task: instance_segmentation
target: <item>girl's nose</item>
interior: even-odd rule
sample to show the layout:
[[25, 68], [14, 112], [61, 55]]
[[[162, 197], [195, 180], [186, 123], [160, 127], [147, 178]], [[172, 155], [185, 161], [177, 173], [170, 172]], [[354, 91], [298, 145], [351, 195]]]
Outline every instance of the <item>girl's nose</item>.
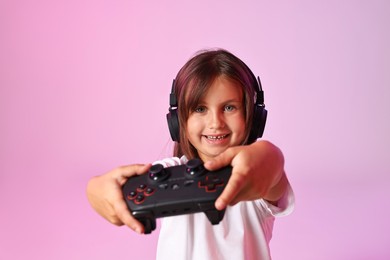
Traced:
[[218, 112], [210, 112], [209, 120], [209, 124], [208, 125], [210, 129], [219, 129], [224, 127], [225, 126], [225, 122], [224, 117], [222, 112], [216, 111]]

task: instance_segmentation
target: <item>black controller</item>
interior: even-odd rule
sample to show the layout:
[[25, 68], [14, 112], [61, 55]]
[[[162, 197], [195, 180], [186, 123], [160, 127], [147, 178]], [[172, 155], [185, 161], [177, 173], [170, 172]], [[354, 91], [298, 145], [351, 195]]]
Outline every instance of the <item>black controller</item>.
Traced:
[[209, 171], [203, 167], [203, 162], [199, 159], [193, 159], [188, 161], [185, 165], [176, 166], [165, 168], [160, 164], [153, 165], [147, 174], [136, 176], [129, 178], [122, 188], [123, 195], [130, 211], [132, 212], [133, 216], [143, 224], [145, 228], [145, 234], [151, 233], [156, 227], [156, 218], [195, 213], [204, 212], [212, 225], [218, 224], [223, 219], [224, 211], [219, 211], [215, 208], [214, 203], [225, 187], [230, 177], [232, 168], [228, 166], [216, 171]]

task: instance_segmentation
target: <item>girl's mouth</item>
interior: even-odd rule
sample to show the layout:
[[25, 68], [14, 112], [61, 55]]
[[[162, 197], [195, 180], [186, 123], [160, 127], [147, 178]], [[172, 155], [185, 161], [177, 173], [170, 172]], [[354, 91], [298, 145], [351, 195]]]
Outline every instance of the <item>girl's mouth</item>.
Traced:
[[204, 138], [205, 136], [208, 140], [213, 141], [218, 141], [224, 139], [229, 135], [226, 134], [224, 135], [204, 135]]

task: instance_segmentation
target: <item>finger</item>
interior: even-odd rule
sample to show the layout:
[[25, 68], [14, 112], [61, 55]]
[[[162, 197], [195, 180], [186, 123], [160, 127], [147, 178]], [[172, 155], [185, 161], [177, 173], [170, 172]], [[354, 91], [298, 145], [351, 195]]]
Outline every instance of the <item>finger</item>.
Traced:
[[116, 203], [115, 204], [114, 209], [118, 218], [127, 226], [139, 234], [143, 234], [144, 232], [144, 228], [142, 224], [133, 217], [128, 209], [126, 203], [122, 200], [120, 200]]
[[244, 183], [244, 179], [239, 174], [235, 174], [233, 172], [224, 190], [220, 196], [218, 198], [215, 203], [215, 208], [216, 206], [217, 210], [221, 210], [225, 209], [227, 205], [232, 204], [235, 200], [235, 198], [242, 188], [242, 187]]
[[236, 155], [238, 153], [238, 149], [230, 148], [229, 148], [223, 152], [209, 161], [205, 162], [204, 167], [205, 165], [205, 168], [211, 171], [216, 170], [228, 165], [231, 165], [231, 163], [233, 159]]
[[139, 175], [143, 174], [147, 172], [151, 166], [151, 164], [135, 164], [133, 165], [129, 165], [120, 167], [117, 174], [118, 174], [118, 179], [121, 184], [122, 185], [124, 181], [128, 179], [130, 177], [135, 175]]

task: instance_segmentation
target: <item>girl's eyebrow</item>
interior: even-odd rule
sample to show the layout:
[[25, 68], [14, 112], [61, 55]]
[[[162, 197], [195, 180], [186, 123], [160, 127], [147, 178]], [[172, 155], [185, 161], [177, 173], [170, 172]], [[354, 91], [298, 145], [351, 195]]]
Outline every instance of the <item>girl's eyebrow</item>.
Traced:
[[224, 103], [239, 102], [241, 102], [241, 100], [239, 100], [236, 98], [231, 98], [233, 99], [229, 99], [223, 102]]
[[[239, 104], [243, 103], [239, 100], [235, 99], [228, 99], [230, 100], [225, 100], [217, 104], [222, 105], [231, 104], [235, 103], [233, 104], [239, 103]], [[195, 108], [201, 106], [208, 106], [209, 104], [205, 102], [201, 101], [199, 101], [195, 106]]]
[[240, 103], [241, 105], [242, 101], [235, 98], [232, 99], [229, 99], [221, 101], [220, 104], [224, 104], [235, 103]]
[[[225, 99], [227, 100], [223, 100], [219, 103], [228, 103], [237, 102], [241, 103], [243, 101], [239, 99], [236, 97], [232, 97], [234, 98]], [[206, 104], [205, 100], [204, 99], [200, 99], [197, 103], [198, 105], [201, 104]]]

